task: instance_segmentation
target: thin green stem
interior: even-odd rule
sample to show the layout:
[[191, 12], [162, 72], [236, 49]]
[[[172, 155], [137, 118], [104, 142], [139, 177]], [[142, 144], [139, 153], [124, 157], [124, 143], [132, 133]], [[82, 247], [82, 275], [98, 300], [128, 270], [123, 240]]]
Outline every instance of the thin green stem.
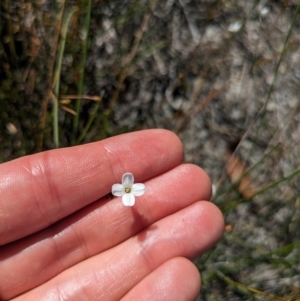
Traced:
[[[57, 85], [57, 77], [59, 62], [57, 58], [56, 64], [53, 70], [53, 74], [52, 87], [53, 93], [51, 93], [51, 96], [53, 104], [52, 108], [53, 122], [53, 137], [54, 145], [57, 149], [59, 146], [59, 125], [58, 127], [59, 121], [59, 116], [58, 118], [59, 112], [58, 96], [59, 90], [59, 82]], [[58, 32], [60, 32], [62, 27], [63, 17], [65, 6], [65, 1], [64, 1], [61, 6], [59, 16], [59, 27]], [[59, 37], [59, 34], [56, 36]]]
[[287, 299], [271, 294], [252, 288], [240, 283], [233, 280], [226, 276], [221, 272], [217, 270], [215, 272], [218, 277], [230, 285], [231, 285], [234, 287], [244, 290], [253, 294], [262, 296], [275, 300], [283, 301], [287, 301]]
[[[265, 115], [267, 110], [266, 109], [275, 85], [277, 78], [278, 72], [284, 56], [286, 54], [287, 46], [289, 40], [292, 32], [295, 26], [295, 23], [300, 10], [300, 2], [299, 0], [297, 7], [297, 8], [294, 14], [287, 34], [285, 38], [283, 48], [280, 54], [280, 56], [275, 68], [275, 72], [274, 75], [273, 80], [267, 94], [266, 99], [263, 105], [251, 123], [241, 139], [239, 144], [236, 148], [236, 152], [238, 149], [240, 144], [248, 135], [248, 134], [253, 127], [256, 123], [259, 120], [263, 119]], [[257, 134], [260, 128], [260, 126], [259, 125], [256, 132]]]
[[281, 179], [269, 184], [255, 192], [250, 198], [252, 198], [256, 196], [265, 192], [266, 191], [275, 187], [281, 183], [286, 181], [292, 178], [298, 174], [300, 174], [300, 169], [297, 169], [289, 175], [285, 177], [281, 178]]
[[297, 7], [297, 8], [293, 16], [288, 33], [284, 41], [284, 45], [282, 50], [280, 54], [280, 56], [275, 69], [275, 73], [270, 87], [267, 95], [266, 100], [263, 107], [263, 116], [266, 112], [266, 108], [268, 103], [270, 99], [270, 97], [274, 89], [275, 84], [277, 79], [278, 72], [284, 56], [286, 54], [287, 46], [289, 40], [292, 32], [295, 26], [295, 23], [298, 15], [300, 11], [300, 0]]
[[58, 49], [56, 65], [54, 72], [53, 87], [53, 138], [55, 147], [58, 148], [59, 146], [59, 104], [58, 100], [59, 96], [60, 78], [61, 70], [63, 55], [65, 47], [67, 31], [69, 23], [73, 14], [76, 12], [77, 8], [71, 8], [67, 13], [63, 20], [62, 26], [61, 29], [61, 35], [59, 47]]
[[252, 171], [255, 167], [259, 165], [277, 149], [277, 148], [282, 144], [278, 143], [276, 145], [272, 147], [270, 151], [268, 152], [263, 156], [254, 164], [245, 171], [238, 180], [233, 183], [230, 184], [223, 193], [217, 195], [213, 200], [213, 202], [214, 202], [218, 201], [216, 200], [223, 196], [230, 191], [236, 186], [239, 184], [242, 179]]
[[89, 41], [89, 33], [90, 25], [92, 0], [89, 0], [88, 2], [87, 15], [86, 15], [84, 28], [86, 36], [85, 37], [83, 47], [83, 52], [82, 59], [79, 71], [80, 71], [80, 75], [78, 85], [78, 95], [79, 97], [76, 102], [75, 108], [76, 114], [74, 117], [73, 122], [72, 141], [72, 145], [75, 145], [76, 140], [76, 136], [78, 129], [79, 119], [81, 107], [81, 98], [83, 91], [83, 87], [85, 71], [86, 60]]
[[281, 143], [277, 143], [276, 145], [272, 147], [270, 151], [268, 152], [254, 164], [250, 167], [242, 174], [241, 178], [242, 178], [248, 174], [257, 166], [261, 164], [264, 160], [265, 159], [270, 156], [273, 152], [274, 151], [281, 145]]
[[89, 119], [81, 134], [76, 142], [76, 144], [80, 144], [89, 130], [91, 126], [91, 125], [95, 118], [100, 105], [100, 103], [97, 103], [94, 108], [94, 109], [90, 115]]
[[[47, 87], [47, 90], [42, 101], [41, 108], [42, 113], [40, 119], [39, 126], [41, 130], [37, 138], [36, 147], [37, 152], [42, 150], [44, 136], [44, 132], [47, 116], [47, 110], [49, 99], [53, 100], [53, 92], [52, 92], [54, 84], [54, 76], [56, 59], [56, 55], [58, 47], [63, 17], [64, 12], [65, 8], [65, 1], [61, 4], [61, 8], [59, 12], [59, 17], [58, 15], [57, 20], [59, 20], [55, 37], [53, 40], [53, 47], [51, 50], [50, 58], [48, 79], [49, 83]], [[59, 123], [53, 120], [53, 136], [56, 130], [54, 125]], [[53, 119], [54, 119], [54, 108], [52, 108]], [[55, 105], [54, 100], [53, 101], [53, 105]]]

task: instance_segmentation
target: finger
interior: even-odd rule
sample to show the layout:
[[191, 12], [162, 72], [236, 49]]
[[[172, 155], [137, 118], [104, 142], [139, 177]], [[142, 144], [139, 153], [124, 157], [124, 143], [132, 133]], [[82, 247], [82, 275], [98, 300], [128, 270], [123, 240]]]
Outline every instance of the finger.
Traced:
[[175, 257], [182, 257], [193, 258], [201, 254], [213, 245], [221, 237], [224, 226], [223, 218], [219, 210], [212, 203], [203, 201], [194, 204], [182, 210], [155, 223], [140, 233], [119, 245], [100, 254], [90, 258], [66, 270], [51, 280], [27, 293], [26, 293], [15, 299], [24, 301], [31, 300], [79, 300], [83, 298], [90, 300], [97, 298], [97, 300], [118, 300], [121, 298], [150, 273], [168, 260]]
[[137, 181], [145, 180], [172, 168], [182, 162], [182, 146], [178, 138], [170, 132], [163, 130], [147, 130], [118, 136], [99, 142], [81, 146], [50, 151], [27, 157], [3, 164], [0, 168], [0, 245], [10, 242], [35, 232], [74, 212], [110, 192], [112, 184], [119, 182], [124, 172], [131, 171], [135, 176]]
[[185, 258], [178, 257], [167, 261], [147, 276], [140, 282], [127, 294], [120, 301], [138, 301], [142, 300], [147, 301], [157, 300], [164, 301], [195, 301], [200, 291], [200, 275], [195, 265]]
[[0, 280], [2, 294], [9, 298], [13, 297], [43, 283], [64, 270], [87, 258], [110, 248], [127, 239], [157, 221], [201, 199], [210, 199], [211, 183], [205, 172], [195, 165], [185, 164], [177, 167], [161, 175], [146, 182], [146, 192], [144, 196], [137, 198], [135, 207], [129, 208], [123, 206], [120, 197], [112, 200], [101, 200], [92, 204], [59, 222], [51, 227], [11, 244], [2, 247], [0, 254]]

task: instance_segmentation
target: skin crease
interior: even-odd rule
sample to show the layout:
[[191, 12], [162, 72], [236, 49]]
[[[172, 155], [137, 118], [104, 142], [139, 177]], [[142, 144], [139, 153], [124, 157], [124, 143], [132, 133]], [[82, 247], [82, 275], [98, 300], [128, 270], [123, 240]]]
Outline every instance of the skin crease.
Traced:
[[[98, 142], [80, 146], [50, 151], [22, 158], [0, 165], [0, 279], [0, 300], [55, 300], [119, 300], [128, 296], [134, 300], [151, 300], [146, 296], [162, 296], [162, 291], [170, 291], [163, 300], [192, 300], [198, 293], [200, 285], [198, 272], [190, 262], [182, 257], [192, 259], [200, 255], [216, 243], [222, 235], [224, 224], [222, 214], [212, 203], [200, 200], [210, 200], [211, 183], [204, 171], [198, 167], [190, 164], [182, 164], [183, 151], [181, 143], [175, 135], [165, 130], [147, 130], [114, 137]], [[146, 194], [136, 198], [135, 207], [124, 207], [120, 198], [107, 197], [113, 183], [120, 183], [124, 172], [133, 172], [135, 181], [146, 184]], [[177, 299], [179, 287], [184, 296]], [[192, 281], [183, 281], [187, 277]], [[170, 276], [170, 270], [175, 272]]]

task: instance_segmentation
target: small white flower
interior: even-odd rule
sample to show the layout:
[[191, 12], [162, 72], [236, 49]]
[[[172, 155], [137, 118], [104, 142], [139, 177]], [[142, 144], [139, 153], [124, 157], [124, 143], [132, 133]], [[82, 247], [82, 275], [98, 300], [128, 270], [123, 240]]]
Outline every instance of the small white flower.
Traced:
[[112, 187], [112, 194], [115, 196], [122, 196], [122, 202], [124, 206], [133, 206], [135, 203], [135, 196], [140, 196], [144, 194], [145, 190], [145, 185], [141, 183], [135, 183], [134, 185], [134, 178], [133, 174], [128, 172], [128, 173], [123, 174], [122, 179], [122, 184], [114, 184]]

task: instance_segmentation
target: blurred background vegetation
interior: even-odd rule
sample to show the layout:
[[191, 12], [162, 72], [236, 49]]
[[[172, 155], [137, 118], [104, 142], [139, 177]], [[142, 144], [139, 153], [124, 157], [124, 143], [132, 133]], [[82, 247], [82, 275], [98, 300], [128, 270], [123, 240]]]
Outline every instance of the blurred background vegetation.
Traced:
[[21, 156], [59, 147], [64, 147], [98, 140], [121, 133], [148, 128], [166, 128], [178, 134], [184, 143], [187, 161], [202, 166], [212, 178], [214, 195], [212, 199], [223, 211], [227, 225], [223, 240], [214, 249], [194, 262], [202, 273], [203, 287], [199, 300], [300, 300], [300, 199], [299, 195], [300, 151], [300, 102], [300, 34], [299, 1], [285, 0], [280, 1], [188, 0], [68, 0], [2, 0], [0, 4], [0, 161], [4, 162]]

